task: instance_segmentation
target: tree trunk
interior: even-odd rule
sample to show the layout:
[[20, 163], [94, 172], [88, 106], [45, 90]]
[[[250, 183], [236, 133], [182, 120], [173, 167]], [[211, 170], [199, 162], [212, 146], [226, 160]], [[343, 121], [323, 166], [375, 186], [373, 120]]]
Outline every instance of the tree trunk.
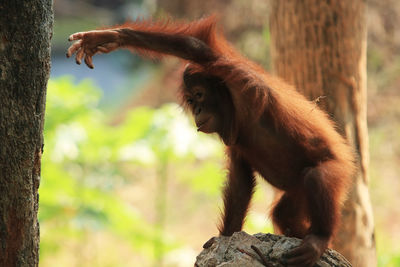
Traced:
[[0, 4], [0, 266], [38, 266], [39, 254], [39, 226], [37, 218], [38, 206], [38, 191], [40, 176], [41, 157], [43, 150], [43, 129], [46, 89], [50, 66], [50, 41], [53, 21], [52, 0], [42, 0], [6, 1], [2, 0]]
[[355, 266], [376, 266], [376, 261], [373, 218], [368, 189], [368, 141], [366, 115], [366, 5], [364, 0], [341, 1], [319, 0], [284, 1], [272, 0], [270, 21], [271, 37], [271, 50], [273, 66], [276, 74], [293, 84], [311, 100], [315, 100], [337, 123], [339, 130], [354, 147], [358, 155], [359, 170], [354, 179], [354, 183], [342, 213], [342, 223], [339, 233], [334, 241], [334, 249], [340, 252]]

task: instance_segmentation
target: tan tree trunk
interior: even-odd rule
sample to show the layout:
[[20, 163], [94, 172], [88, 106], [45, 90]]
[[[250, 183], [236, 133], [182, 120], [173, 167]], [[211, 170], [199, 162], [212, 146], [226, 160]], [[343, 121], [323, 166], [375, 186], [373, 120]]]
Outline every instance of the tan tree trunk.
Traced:
[[38, 191], [40, 176], [40, 165], [43, 146], [43, 128], [46, 88], [50, 67], [50, 41], [52, 29], [53, 16], [51, 0], [27, 0], [23, 1], [1, 1], [0, 6], [0, 266], [8, 267], [21, 266], [38, 266], [39, 256], [39, 226], [37, 218], [38, 206]]
[[340, 252], [355, 266], [376, 266], [376, 260], [373, 217], [368, 188], [368, 140], [366, 116], [366, 24], [365, 17], [366, 5], [364, 0], [340, 0], [336, 1], [304, 0], [288, 1], [272, 0], [270, 20], [272, 65], [276, 74], [293, 84], [311, 100], [315, 101], [330, 114], [337, 123], [339, 130], [349, 141], [354, 147], [359, 157], [359, 170], [354, 179], [354, 184], [342, 213], [342, 224], [339, 233], [334, 242], [334, 249]]

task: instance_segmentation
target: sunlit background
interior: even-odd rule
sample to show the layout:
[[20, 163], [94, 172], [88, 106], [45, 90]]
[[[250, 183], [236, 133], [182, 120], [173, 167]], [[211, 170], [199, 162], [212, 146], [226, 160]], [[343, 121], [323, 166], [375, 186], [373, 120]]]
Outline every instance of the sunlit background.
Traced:
[[[186, 116], [176, 102], [176, 91], [179, 86], [181, 65], [176, 59], [169, 59], [159, 62], [144, 60], [126, 51], [120, 51], [94, 57], [95, 70], [76, 65], [73, 59], [66, 59], [67, 38], [72, 33], [120, 23], [128, 19], [151, 16], [164, 17], [168, 14], [179, 18], [194, 19], [213, 12], [219, 12], [228, 38], [247, 56], [269, 69], [269, 49], [268, 6], [265, 0], [231, 1], [227, 6], [224, 1], [152, 0], [55, 0], [55, 20], [52, 51], [52, 68], [47, 97], [45, 132], [45, 150], [42, 167], [39, 216], [41, 228], [40, 266], [97, 266], [193, 266], [194, 260], [204, 242], [217, 233], [218, 216], [221, 205], [220, 191], [226, 174], [224, 149], [217, 137], [196, 132], [190, 117]], [[370, 168], [370, 191], [374, 210], [379, 266], [400, 266], [400, 107], [400, 35], [399, 24], [400, 2], [392, 0], [369, 1], [368, 22], [369, 35], [368, 64], [368, 113], [371, 161]], [[250, 233], [273, 231], [268, 214], [273, 192], [261, 179], [244, 229]], [[252, 18], [242, 21], [237, 18]]]

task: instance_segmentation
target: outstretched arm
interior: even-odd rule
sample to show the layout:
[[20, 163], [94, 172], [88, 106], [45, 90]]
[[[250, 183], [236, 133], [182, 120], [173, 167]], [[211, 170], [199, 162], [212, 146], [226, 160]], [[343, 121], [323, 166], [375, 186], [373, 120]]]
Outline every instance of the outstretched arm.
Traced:
[[178, 24], [170, 23], [164, 25], [160, 23], [142, 23], [138, 22], [114, 27], [110, 29], [74, 33], [69, 37], [69, 41], [77, 41], [68, 48], [67, 57], [69, 57], [76, 53], [76, 61], [79, 65], [83, 58], [89, 67], [93, 69], [93, 63], [92, 59], [93, 55], [100, 52], [107, 53], [120, 48], [128, 48], [137, 51], [142, 54], [153, 56], [171, 55], [202, 65], [213, 62], [218, 58], [217, 53], [211, 46], [214, 33], [215, 21], [212, 17], [195, 23], [183, 24]]
[[67, 58], [76, 53], [76, 61], [79, 65], [83, 59], [88, 67], [93, 68], [93, 56], [97, 53], [108, 53], [120, 48], [127, 48], [144, 56], [155, 57], [161, 57], [165, 55], [171, 55], [201, 66], [200, 71], [205, 71], [209, 74], [218, 77], [225, 82], [232, 95], [232, 99], [241, 122], [247, 123], [251, 117], [256, 122], [268, 101], [268, 91], [263, 70], [250, 61], [241, 56], [235, 50], [216, 29], [216, 18], [212, 16], [207, 18], [188, 23], [173, 21], [137, 21], [106, 29], [75, 33], [69, 37], [69, 41], [77, 41], [68, 48]]

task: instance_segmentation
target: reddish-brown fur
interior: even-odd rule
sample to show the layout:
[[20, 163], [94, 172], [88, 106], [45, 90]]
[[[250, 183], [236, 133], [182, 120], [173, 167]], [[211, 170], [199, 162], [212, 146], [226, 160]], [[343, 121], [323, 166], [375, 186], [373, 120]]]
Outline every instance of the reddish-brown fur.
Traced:
[[[217, 30], [215, 16], [191, 23], [140, 21], [133, 22], [103, 30], [73, 34], [69, 39], [79, 41], [68, 50], [68, 57], [76, 51], [78, 64], [84, 56], [85, 62], [92, 68], [92, 56], [98, 52], [109, 52], [121, 47], [129, 48], [145, 56], [156, 57], [171, 55], [179, 57], [190, 62], [187, 77], [198, 72], [207, 77], [219, 77], [230, 96], [218, 100], [221, 106], [232, 106], [230, 115], [223, 115], [222, 121], [214, 132], [218, 133], [227, 145], [227, 152], [230, 159], [228, 180], [224, 190], [224, 212], [220, 229], [221, 235], [228, 235], [241, 230], [255, 185], [254, 172], [258, 172], [264, 179], [283, 192], [281, 198], [272, 210], [272, 218], [276, 227], [286, 235], [304, 238], [302, 245], [288, 253], [287, 263], [291, 266], [312, 266], [325, 250], [337, 230], [340, 216], [340, 209], [355, 168], [352, 150], [341, 135], [336, 132], [334, 124], [314, 103], [307, 100], [291, 86], [279, 79], [268, 74], [258, 65], [246, 59], [236, 52]], [[212, 111], [208, 110], [213, 118], [221, 117], [221, 111], [215, 111], [218, 107], [211, 106]], [[213, 96], [213, 84], [204, 85], [207, 95]], [[182, 95], [190, 93], [191, 88], [183, 87]], [[196, 106], [203, 103], [194, 103], [192, 112], [196, 114]]]

